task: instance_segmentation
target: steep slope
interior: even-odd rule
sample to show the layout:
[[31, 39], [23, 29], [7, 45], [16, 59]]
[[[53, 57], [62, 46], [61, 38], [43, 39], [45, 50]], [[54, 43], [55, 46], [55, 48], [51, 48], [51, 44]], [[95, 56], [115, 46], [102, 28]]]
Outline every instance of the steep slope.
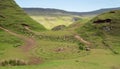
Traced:
[[25, 32], [25, 30], [24, 26], [28, 26], [30, 29], [38, 31], [43, 30], [45, 30], [45, 28], [41, 25], [35, 21], [33, 20], [24, 12], [23, 11], [15, 2], [14, 0], [0, 0], [0, 26], [1, 26], [5, 28], [9, 29], [16, 32], [21, 32], [22, 34], [24, 30]]
[[[41, 31], [46, 30], [43, 26], [38, 23], [30, 18], [15, 2], [14, 0], [0, 0], [0, 57], [1, 55], [0, 60], [0, 65], [3, 59], [4, 60], [9, 60], [13, 59], [14, 60], [16, 59], [29, 61], [30, 63], [34, 61], [35, 59], [36, 61], [36, 56], [34, 59], [34, 56], [30, 54], [30, 50], [35, 46], [36, 46], [36, 44], [34, 40], [34, 38], [25, 36], [26, 35], [30, 35], [31, 33], [29, 32], [34, 31]], [[31, 31], [27, 30], [30, 29]], [[31, 58], [32, 56], [32, 60]]]
[[116, 53], [120, 52], [120, 42], [119, 44], [120, 40], [120, 34], [119, 36], [120, 32], [119, 33], [120, 29], [120, 15], [119, 17], [120, 13], [120, 10], [115, 10], [117, 11], [112, 11], [105, 13], [102, 14], [94, 18], [88, 22], [82, 27], [78, 29], [77, 30], [79, 34], [87, 40], [92, 42], [94, 44], [93, 47], [94, 48], [107, 48], [114, 52], [115, 53]]

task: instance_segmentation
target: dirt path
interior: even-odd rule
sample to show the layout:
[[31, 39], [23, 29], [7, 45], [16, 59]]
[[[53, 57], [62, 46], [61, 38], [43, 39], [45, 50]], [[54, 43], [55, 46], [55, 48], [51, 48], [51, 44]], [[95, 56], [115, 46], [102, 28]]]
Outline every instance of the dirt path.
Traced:
[[88, 44], [92, 44], [91, 43], [85, 40], [81, 37], [79, 35], [75, 35], [75, 38], [82, 42], [82, 43], [90, 45]]
[[0, 29], [1, 29], [7, 32], [12, 35], [16, 36], [20, 38], [24, 38], [23, 37], [19, 35], [8, 30], [2, 27], [0, 27]]
[[91, 43], [85, 40], [81, 37], [79, 35], [75, 35], [74, 37], [81, 42], [88, 46], [92, 45], [91, 44]]
[[36, 42], [34, 38], [30, 37], [26, 37], [22, 35], [18, 34], [15, 33], [9, 30], [2, 27], [0, 27], [0, 29], [1, 29], [9, 33], [10, 34], [15, 36], [23, 40], [25, 44], [24, 45], [19, 47], [19, 48], [23, 50], [22, 51], [25, 55], [26, 53], [26, 57], [27, 55], [30, 60], [29, 63], [32, 64], [36, 64], [40, 63], [40, 61], [41, 59], [34, 56], [30, 54], [30, 51], [36, 46]]
[[2, 27], [0, 27], [0, 29], [1, 29], [9, 33], [10, 34], [15, 36], [18, 37], [24, 41], [25, 45], [21, 46], [21, 48], [22, 48], [24, 52], [29, 52], [36, 44], [35, 40], [33, 38], [29, 38], [15, 33]]

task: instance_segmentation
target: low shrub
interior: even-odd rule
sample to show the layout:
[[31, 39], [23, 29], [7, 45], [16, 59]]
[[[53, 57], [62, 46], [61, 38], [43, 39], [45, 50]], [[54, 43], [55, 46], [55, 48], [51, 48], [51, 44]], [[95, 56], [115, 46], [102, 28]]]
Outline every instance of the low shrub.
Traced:
[[85, 45], [82, 43], [78, 43], [79, 49], [81, 50], [85, 50]]
[[0, 62], [0, 66], [20, 66], [27, 65], [27, 63], [23, 60], [16, 59], [12, 59], [10, 60], [4, 60]]

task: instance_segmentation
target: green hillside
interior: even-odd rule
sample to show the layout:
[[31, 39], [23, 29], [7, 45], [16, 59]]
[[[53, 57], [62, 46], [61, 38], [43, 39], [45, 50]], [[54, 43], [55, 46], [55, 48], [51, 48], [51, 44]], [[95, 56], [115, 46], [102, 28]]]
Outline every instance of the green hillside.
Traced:
[[23, 24], [24, 26], [24, 24], [28, 26], [29, 26], [30, 29], [38, 31], [43, 30], [45, 30], [45, 28], [41, 25], [35, 21], [33, 20], [24, 12], [23, 11], [20, 7], [19, 8], [17, 4], [16, 6], [16, 2], [15, 4], [14, 0], [1, 0], [0, 3], [0, 26], [4, 27], [5, 28], [9, 29], [16, 32], [21, 32], [25, 31]]
[[[33, 31], [39, 31], [37, 32], [41, 31], [46, 30], [44, 27], [32, 19], [17, 5], [14, 0], [0, 0], [0, 63], [1, 65], [1, 61], [4, 60], [8, 59], [8, 60], [12, 59], [16, 60], [14, 59], [21, 59], [19, 60], [27, 58], [28, 60], [28, 55], [26, 55], [22, 52], [21, 51], [21, 46], [29, 46], [33, 44], [29, 44], [33, 42], [34, 43], [32, 39], [29, 35], [32, 35], [28, 29], [32, 30]], [[30, 37], [27, 37], [28, 36]]]
[[118, 50], [120, 53], [120, 42], [119, 44], [120, 40], [120, 34], [119, 36], [120, 32], [119, 33], [120, 29], [120, 15], [119, 17], [120, 13], [120, 10], [115, 10], [117, 11], [112, 11], [105, 13], [102, 14], [94, 18], [85, 24], [84, 26], [77, 29], [78, 33], [87, 40], [93, 43], [93, 48], [108, 48], [115, 53], [118, 53]]

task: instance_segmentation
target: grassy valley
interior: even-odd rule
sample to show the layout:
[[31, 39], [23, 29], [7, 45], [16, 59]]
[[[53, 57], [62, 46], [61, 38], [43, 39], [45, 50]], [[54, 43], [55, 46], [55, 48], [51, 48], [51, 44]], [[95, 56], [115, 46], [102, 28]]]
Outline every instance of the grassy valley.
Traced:
[[29, 16], [41, 24], [45, 26], [45, 28], [49, 29], [49, 30], [55, 27], [55, 26], [62, 25], [68, 26], [74, 22], [73, 19], [74, 16], [61, 16], [57, 15], [59, 16], [54, 15], [56, 16], [45, 15], [42, 15], [38, 16]]
[[[60, 11], [62, 11], [62, 15], [61, 12], [60, 12], [56, 14], [53, 14], [53, 10], [50, 14], [39, 13], [39, 15], [34, 15], [36, 14], [32, 12], [31, 16], [29, 13], [30, 17], [16, 4], [14, 0], [4, 0], [0, 1], [0, 69], [120, 69], [120, 42], [119, 29], [120, 15], [119, 17], [120, 12], [119, 10], [115, 10], [104, 13], [101, 14], [95, 17], [88, 17], [86, 16], [82, 17], [78, 15], [69, 14], [69, 15], [64, 12], [66, 11], [61, 10]], [[61, 26], [58, 25], [63, 25], [67, 26], [62, 29], [56, 28]], [[56, 30], [49, 30], [53, 28]]]
[[59, 25], [64, 25], [68, 27], [69, 25], [75, 22], [75, 20], [80, 19], [82, 18], [78, 15], [74, 14], [70, 14], [69, 12], [62, 10], [56, 9], [42, 8], [23, 8], [26, 13], [29, 13], [27, 14], [31, 16], [30, 17], [37, 21], [39, 23], [43, 25], [44, 26], [46, 26], [44, 27], [50, 30], [55, 27]]

